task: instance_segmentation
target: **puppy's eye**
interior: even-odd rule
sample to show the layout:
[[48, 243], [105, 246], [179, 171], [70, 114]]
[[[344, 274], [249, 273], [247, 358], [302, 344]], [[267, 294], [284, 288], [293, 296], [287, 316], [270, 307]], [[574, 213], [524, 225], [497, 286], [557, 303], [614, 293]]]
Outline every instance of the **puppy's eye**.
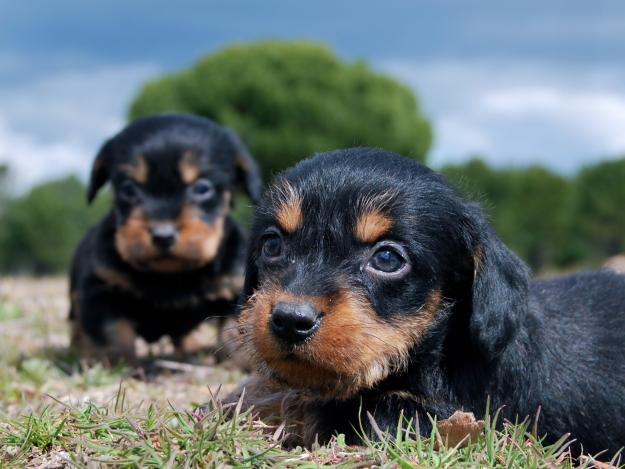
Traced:
[[366, 267], [371, 273], [378, 275], [389, 275], [394, 277], [403, 275], [409, 271], [410, 265], [402, 248], [394, 243], [389, 244], [386, 242], [376, 247], [368, 261]]
[[201, 178], [196, 181], [193, 185], [189, 187], [188, 191], [190, 196], [194, 201], [199, 202], [205, 201], [213, 197], [215, 190], [214, 186], [211, 181]]
[[398, 271], [405, 263], [404, 259], [397, 253], [389, 249], [381, 249], [373, 255], [369, 263], [375, 270], [377, 270], [388, 273]]
[[280, 256], [282, 252], [282, 240], [280, 236], [276, 234], [270, 234], [265, 236], [263, 241], [262, 248], [262, 253], [265, 257], [274, 259]]
[[140, 197], [139, 190], [134, 183], [129, 180], [124, 180], [121, 184], [117, 190], [117, 193], [120, 198], [128, 202], [134, 202]]

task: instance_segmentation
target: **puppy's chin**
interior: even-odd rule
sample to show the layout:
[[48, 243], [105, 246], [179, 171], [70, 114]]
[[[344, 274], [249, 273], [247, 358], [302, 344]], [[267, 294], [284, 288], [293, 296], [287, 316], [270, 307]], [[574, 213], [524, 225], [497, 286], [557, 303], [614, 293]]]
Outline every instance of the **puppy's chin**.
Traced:
[[340, 374], [333, 370], [320, 366], [310, 361], [305, 353], [299, 354], [289, 353], [278, 359], [274, 358], [267, 361], [261, 361], [258, 368], [261, 373], [279, 385], [297, 390], [317, 399], [328, 400], [344, 400], [352, 397], [370, 385], [365, 376], [356, 370], [352, 375]]
[[145, 272], [172, 273], [196, 270], [202, 268], [212, 261], [214, 257], [201, 256], [196, 250], [181, 251], [173, 249], [168, 253], [161, 253], [155, 249], [151, 244], [145, 245], [137, 243], [129, 246], [126, 244], [122, 250], [118, 245], [117, 250], [121, 258], [128, 264], [137, 270]]
[[138, 270], [149, 272], [168, 273], [172, 273], [196, 270], [206, 265], [208, 263], [197, 260], [184, 259], [168, 256], [162, 256], [153, 259], [137, 261], [128, 261], [132, 266]]

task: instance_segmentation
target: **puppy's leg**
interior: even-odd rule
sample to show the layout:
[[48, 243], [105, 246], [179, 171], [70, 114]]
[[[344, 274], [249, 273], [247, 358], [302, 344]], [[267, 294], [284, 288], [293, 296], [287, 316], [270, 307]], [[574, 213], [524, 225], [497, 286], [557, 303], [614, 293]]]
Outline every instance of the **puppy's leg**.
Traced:
[[135, 343], [136, 335], [134, 325], [128, 319], [120, 318], [108, 320], [104, 324], [104, 332], [106, 344], [104, 348], [104, 354], [114, 363], [121, 361], [131, 364], [136, 361], [136, 352]]
[[72, 319], [71, 348], [87, 358], [103, 359], [115, 363], [122, 361], [132, 364], [136, 361], [135, 342], [136, 336], [135, 327], [131, 320], [121, 315], [128, 305], [111, 295], [99, 294], [95, 295], [85, 295], [72, 302]]
[[[277, 428], [281, 423], [285, 424], [284, 430], [285, 438], [282, 444], [287, 447], [293, 447], [314, 442], [315, 433], [316, 423], [317, 415], [314, 410], [319, 404], [306, 398], [298, 392], [280, 387], [260, 375], [254, 375], [245, 381], [236, 389], [221, 400], [223, 405], [234, 406], [242, 399], [242, 409], [246, 410], [253, 406], [252, 414], [257, 418], [261, 420], [273, 429]], [[202, 410], [203, 411], [210, 406], [206, 405]]]
[[183, 358], [188, 355], [198, 352], [201, 348], [201, 341], [197, 337], [197, 331], [193, 330], [188, 333], [183, 335], [171, 336], [171, 339], [174, 346], [174, 350], [175, 354], [178, 358]]
[[375, 440], [379, 438], [379, 433], [389, 432], [393, 436], [400, 419], [404, 419], [403, 428], [407, 426], [407, 421], [412, 420], [412, 430], [416, 430], [423, 436], [430, 436], [432, 429], [432, 423], [430, 419], [435, 417], [439, 420], [448, 418], [458, 406], [435, 403], [429, 403], [422, 398], [406, 392], [392, 392], [373, 397], [361, 396], [345, 401], [308, 401], [303, 409], [304, 420], [305, 424], [300, 427], [302, 431], [302, 443], [308, 447], [316, 441], [320, 443], [327, 442], [334, 434], [343, 433], [348, 444], [362, 444], [362, 435]]

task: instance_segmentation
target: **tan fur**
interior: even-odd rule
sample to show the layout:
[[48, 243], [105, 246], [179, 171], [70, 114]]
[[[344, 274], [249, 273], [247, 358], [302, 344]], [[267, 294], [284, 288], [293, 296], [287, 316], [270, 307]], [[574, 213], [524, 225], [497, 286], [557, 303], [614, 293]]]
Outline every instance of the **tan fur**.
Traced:
[[229, 300], [233, 300], [237, 298], [242, 289], [244, 281], [244, 277], [241, 273], [240, 275], [225, 275], [214, 278], [208, 278], [204, 283], [203, 288], [205, 292], [204, 297], [211, 302], [219, 299]]
[[181, 179], [185, 184], [189, 184], [193, 182], [198, 178], [200, 173], [200, 169], [198, 165], [197, 157], [192, 150], [186, 150], [182, 155], [180, 159], [178, 167]]
[[95, 275], [109, 285], [124, 290], [134, 292], [135, 289], [130, 278], [126, 275], [114, 269], [101, 264], [95, 266]]
[[473, 253], [474, 269], [474, 276], [478, 274], [480, 271], [483, 255], [482, 247], [479, 244], [475, 249]]
[[364, 243], [372, 243], [378, 240], [390, 230], [393, 225], [393, 220], [389, 217], [377, 210], [362, 213], [358, 218], [354, 230], [355, 238]]
[[[114, 363], [121, 360], [127, 363], [133, 363], [136, 357], [135, 350], [135, 340], [136, 336], [134, 326], [127, 319], [119, 319], [109, 322], [105, 326], [104, 331], [105, 339], [108, 345], [104, 347], [97, 345], [89, 338], [80, 325], [79, 315], [79, 311], [74, 309], [76, 315], [73, 319], [71, 326], [71, 335], [70, 348], [85, 358], [96, 359], [105, 359]], [[74, 306], [74, 301], [72, 298], [72, 303]]]
[[134, 360], [135, 356], [135, 340], [136, 336], [134, 327], [128, 319], [119, 319], [109, 322], [105, 325], [104, 332], [107, 339], [108, 346], [105, 355], [115, 360], [122, 359], [128, 361]]
[[251, 170], [250, 158], [249, 160], [244, 154], [239, 152], [237, 155], [235, 163], [236, 167], [242, 171], [247, 172]]
[[[190, 259], [195, 258], [203, 264], [207, 263], [213, 260], [217, 253], [224, 234], [225, 214], [226, 209], [224, 208], [211, 225], [204, 222], [201, 217], [201, 213], [194, 207], [188, 206], [183, 209], [178, 221], [179, 229], [179, 239], [172, 251], [172, 255], [185, 259]], [[225, 201], [225, 207], [229, 206], [229, 201]]]
[[288, 181], [284, 181], [274, 188], [269, 196], [272, 198], [272, 206], [278, 207], [275, 214], [276, 220], [281, 229], [288, 233], [293, 233], [303, 225], [302, 198], [298, 191]]
[[210, 262], [215, 258], [224, 235], [225, 217], [229, 211], [230, 203], [230, 194], [226, 192], [221, 212], [211, 224], [207, 224], [202, 218], [202, 214], [197, 208], [190, 205], [184, 207], [175, 223], [178, 230], [178, 240], [165, 258], [152, 244], [150, 230], [154, 225], [141, 208], [135, 208], [122, 226], [117, 229], [115, 237], [116, 248], [122, 258], [127, 262], [139, 268], [162, 272], [175, 272], [200, 267]]
[[136, 265], [138, 261], [146, 260], [157, 255], [156, 249], [152, 246], [150, 233], [149, 220], [142, 208], [134, 208], [130, 214], [124, 224], [117, 228], [115, 235], [115, 243], [117, 251], [123, 259], [131, 264]]
[[174, 346], [174, 352], [178, 358], [182, 358], [187, 355], [192, 354], [198, 352], [201, 348], [202, 344], [202, 340], [198, 336], [196, 331], [192, 331], [187, 334], [183, 336], [179, 337], [172, 337], [172, 341]]
[[[418, 342], [423, 332], [435, 317], [441, 300], [440, 292], [434, 291], [419, 310], [388, 321], [382, 320], [375, 312], [367, 299], [344, 288], [334, 295], [326, 297], [296, 297], [277, 288], [268, 287], [256, 292], [240, 312], [240, 328], [244, 342], [270, 375], [293, 388], [311, 391], [319, 398], [346, 399], [363, 388], [370, 388], [390, 374], [405, 367], [410, 348]], [[295, 347], [293, 353], [285, 354], [276, 342], [268, 327], [272, 307], [279, 301], [308, 301], [324, 314], [319, 330], [311, 339]]]
[[414, 394], [407, 391], [397, 390], [395, 391], [391, 391], [383, 393], [382, 397], [389, 399], [396, 398], [405, 401], [411, 401], [425, 405], [429, 401], [423, 396]]
[[218, 362], [228, 361], [226, 367], [235, 369], [240, 372], [251, 373], [255, 370], [255, 363], [250, 357], [249, 352], [240, 346], [237, 318], [233, 316], [225, 318], [223, 317], [217, 319], [217, 347], [214, 354]]
[[118, 169], [123, 172], [136, 181], [137, 183], [144, 184], [148, 181], [149, 173], [149, 168], [146, 159], [141, 155], [137, 155], [133, 160], [133, 164], [121, 164]]

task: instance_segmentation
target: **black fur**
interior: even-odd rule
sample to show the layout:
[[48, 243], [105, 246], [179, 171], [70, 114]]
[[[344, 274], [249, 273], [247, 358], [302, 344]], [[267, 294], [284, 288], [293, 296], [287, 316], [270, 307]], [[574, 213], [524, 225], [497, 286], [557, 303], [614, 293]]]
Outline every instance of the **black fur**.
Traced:
[[[114, 205], [110, 213], [89, 231], [78, 247], [72, 261], [71, 286], [72, 305], [70, 315], [74, 328], [73, 345], [79, 348], [87, 342], [89, 351], [116, 357], [132, 358], [133, 351], [128, 349], [128, 344], [117, 344], [115, 334], [106, 328], [120, 319], [128, 320], [138, 335], [150, 343], [167, 334], [177, 344], [203, 320], [210, 317], [232, 315], [241, 286], [236, 280], [242, 276], [246, 236], [242, 229], [230, 218], [231, 192], [239, 183], [254, 203], [259, 198], [263, 183], [256, 164], [238, 137], [232, 132], [204, 118], [183, 114], [161, 114], [136, 120], [104, 144], [94, 163], [87, 196], [90, 203], [101, 187], [111, 180], [114, 193]], [[175, 233], [177, 243], [182, 241], [182, 213], [184, 208], [193, 210], [194, 217], [191, 221], [200, 227], [193, 235], [218, 224], [223, 216], [223, 226], [217, 239], [217, 253], [205, 263], [191, 252], [187, 258], [175, 260], [172, 251], [162, 252], [158, 262], [177, 262], [174, 267], [164, 270], [138, 258], [129, 260], [121, 255], [115, 238], [137, 210], [142, 210], [142, 225], [153, 227], [159, 224], [168, 224]], [[183, 181], [179, 166], [185, 152], [191, 152], [193, 175], [194, 181]], [[202, 200], [192, 198], [191, 189], [201, 179], [213, 194]], [[147, 166], [147, 175], [138, 174], [139, 181], [129, 175], [140, 163]], [[120, 188], [131, 191], [131, 197], [120, 195]], [[141, 248], [135, 248], [135, 254], [140, 255]], [[154, 249], [153, 241], [147, 248]]]
[[[363, 293], [383, 320], [400, 319], [423, 305], [429, 292], [439, 290], [444, 301], [418, 343], [412, 347], [407, 367], [349, 398], [315, 398], [314, 391], [308, 394], [309, 403], [305, 407], [323, 441], [340, 431], [352, 442], [358, 441], [355, 429], [360, 428], [358, 412], [362, 405], [362, 422], [367, 432], [371, 430], [364, 412], [371, 411], [380, 427], [395, 430], [400, 412], [407, 416], [418, 414], [424, 436], [430, 433], [429, 415], [442, 419], [461, 409], [483, 417], [489, 397], [491, 410], [502, 408], [502, 416], [510, 420], [532, 418], [541, 407], [538, 430], [552, 441], [570, 432], [589, 453], [607, 450], [612, 454], [625, 444], [625, 277], [606, 270], [566, 276], [549, 280], [532, 280], [525, 264], [502, 243], [477, 205], [463, 201], [441, 176], [418, 163], [380, 149], [357, 148], [320, 154], [299, 164], [276, 179], [277, 186], [287, 180], [302, 196], [304, 226], [293, 234], [281, 233], [285, 260], [266, 262], [262, 250], [268, 228], [276, 230], [274, 198], [265, 195], [258, 208], [253, 226], [244, 290], [246, 299], [269, 279], [288, 292], [311, 296], [331, 293], [340, 277], [353, 289]], [[395, 222], [384, 238], [396, 242], [406, 251], [411, 271], [399, 279], [372, 278], [362, 266], [371, 247], [355, 240], [351, 230], [359, 197], [369, 193], [383, 193], [390, 190], [393, 195], [385, 210]]]

